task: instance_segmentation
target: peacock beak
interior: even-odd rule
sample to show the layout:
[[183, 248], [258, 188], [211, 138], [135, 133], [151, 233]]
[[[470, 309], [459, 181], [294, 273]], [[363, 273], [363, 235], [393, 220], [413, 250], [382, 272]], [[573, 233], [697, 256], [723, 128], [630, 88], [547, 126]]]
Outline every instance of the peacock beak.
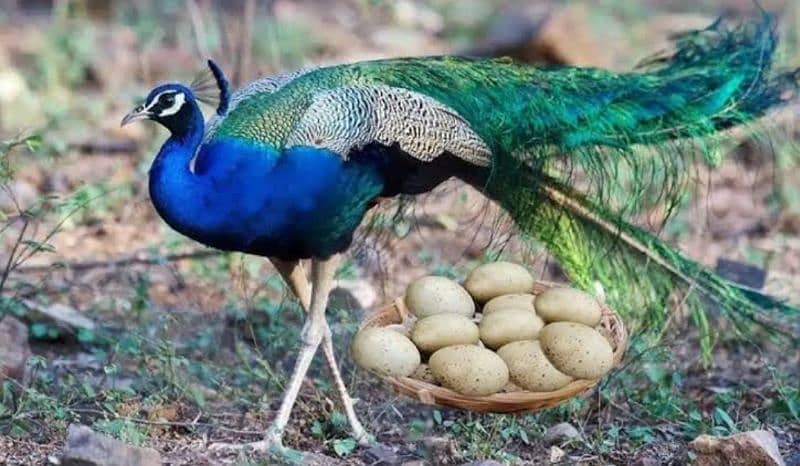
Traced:
[[134, 121], [151, 118], [152, 114], [143, 106], [145, 105], [140, 105], [133, 110], [124, 117], [121, 122], [121, 126], [124, 126]]

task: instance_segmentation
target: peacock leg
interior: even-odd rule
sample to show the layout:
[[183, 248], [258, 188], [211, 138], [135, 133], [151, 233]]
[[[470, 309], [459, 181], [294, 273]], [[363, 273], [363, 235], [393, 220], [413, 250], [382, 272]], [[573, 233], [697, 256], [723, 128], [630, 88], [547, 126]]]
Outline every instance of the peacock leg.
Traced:
[[301, 334], [302, 344], [295, 365], [294, 370], [286, 389], [276, 417], [268, 431], [264, 440], [248, 444], [232, 444], [220, 443], [209, 446], [213, 450], [236, 449], [251, 449], [257, 451], [267, 451], [273, 448], [282, 448], [282, 437], [301, 386], [314, 355], [325, 333], [325, 312], [335, 273], [341, 256], [336, 255], [326, 260], [312, 260], [312, 281], [313, 285], [309, 312]]
[[[335, 354], [330, 327], [326, 320], [321, 344], [325, 358], [352, 431], [353, 438], [363, 445], [369, 444], [370, 437], [355, 413], [353, 401], [348, 392], [339, 370]], [[305, 311], [309, 309], [311, 297], [311, 288], [302, 265], [299, 261], [283, 261], [276, 259], [271, 259], [276, 268], [299, 300]]]

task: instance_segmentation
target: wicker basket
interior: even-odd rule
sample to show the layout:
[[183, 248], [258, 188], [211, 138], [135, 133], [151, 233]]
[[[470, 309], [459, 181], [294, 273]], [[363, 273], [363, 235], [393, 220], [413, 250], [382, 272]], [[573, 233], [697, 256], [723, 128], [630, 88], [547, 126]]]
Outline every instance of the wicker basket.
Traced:
[[[527, 391], [502, 393], [485, 396], [470, 396], [461, 394], [450, 389], [407, 377], [382, 377], [399, 393], [413, 397], [428, 405], [439, 405], [459, 408], [477, 412], [511, 413], [530, 412], [554, 407], [571, 398], [584, 394], [597, 384], [600, 380], [575, 380], [558, 390], [549, 392], [531, 392]], [[620, 317], [603, 303], [602, 308], [602, 316], [599, 329], [612, 343], [615, 367], [620, 364], [627, 344], [627, 333]], [[362, 323], [361, 328], [378, 327], [401, 324], [408, 325], [411, 318], [402, 299], [398, 298], [394, 304], [381, 309], [370, 316]], [[538, 294], [551, 287], [562, 286], [554, 283], [539, 281], [534, 285], [533, 294]]]

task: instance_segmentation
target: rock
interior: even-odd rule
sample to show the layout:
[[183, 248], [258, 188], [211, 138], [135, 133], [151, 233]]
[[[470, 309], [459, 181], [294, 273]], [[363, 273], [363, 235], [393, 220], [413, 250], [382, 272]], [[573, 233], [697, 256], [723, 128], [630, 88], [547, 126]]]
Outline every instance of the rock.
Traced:
[[6, 316], [0, 320], [0, 381], [9, 378], [24, 384], [26, 377], [26, 365], [27, 359], [31, 356], [31, 352], [28, 342], [28, 329], [26, 325], [17, 319], [11, 316]]
[[539, 30], [547, 19], [547, 14], [543, 12], [533, 15], [535, 18], [523, 12], [513, 10], [506, 13], [499, 14], [490, 24], [485, 35], [473, 48], [466, 51], [463, 55], [487, 57], [511, 57], [517, 60], [529, 63], [547, 63], [549, 57], [541, 56], [531, 45]]
[[385, 466], [393, 466], [401, 464], [401, 461], [394, 449], [382, 444], [377, 444], [366, 450], [366, 455], [371, 459], [370, 464]]
[[460, 457], [458, 446], [454, 439], [447, 437], [437, 437], [432, 436], [423, 438], [423, 444], [428, 451], [428, 458], [432, 464], [451, 464]]
[[653, 51], [662, 50], [670, 50], [674, 49], [674, 43], [671, 39], [674, 35], [686, 32], [692, 30], [699, 30], [704, 29], [714, 22], [716, 17], [692, 13], [663, 13], [655, 16], [637, 28], [637, 39], [641, 39], [642, 48]]
[[715, 269], [715, 271], [724, 278], [739, 284], [755, 290], [761, 290], [765, 284], [767, 275], [767, 271], [760, 267], [722, 257], [719, 257]]
[[607, 67], [612, 64], [613, 58], [608, 48], [603, 46], [604, 42], [594, 35], [591, 27], [590, 12], [586, 5], [576, 4], [550, 14], [538, 29], [538, 33], [533, 40], [531, 53], [538, 57], [542, 57], [546, 62], [559, 64]]
[[72, 307], [59, 303], [55, 303], [48, 305], [40, 304], [34, 301], [29, 300], [25, 300], [24, 303], [27, 308], [34, 313], [33, 319], [39, 321], [41, 320], [49, 322], [61, 329], [69, 332], [73, 332], [80, 328], [88, 330], [94, 330], [96, 326], [93, 321]]
[[373, 286], [367, 281], [363, 279], [356, 279], [354, 280], [339, 280], [336, 287], [331, 293], [333, 299], [338, 295], [342, 298], [340, 308], [349, 310], [370, 309], [378, 302], [378, 296]]
[[88, 427], [83, 425], [71, 424], [68, 429], [67, 438], [62, 459], [62, 466], [158, 466], [162, 464], [160, 455], [155, 449], [134, 446], [126, 444], [109, 436], [97, 433]]
[[785, 464], [779, 452], [777, 442], [772, 433], [764, 430], [757, 430], [724, 437], [715, 437], [707, 435], [700, 435], [688, 445], [697, 455], [695, 466], [784, 466]]
[[561, 462], [565, 458], [566, 454], [562, 449], [554, 445], [550, 449], [550, 463], [555, 464]]
[[460, 466], [503, 466], [503, 464], [497, 461], [493, 460], [476, 460], [478, 461], [473, 461], [468, 463], [464, 463], [464, 464]]
[[564, 422], [553, 426], [547, 429], [543, 438], [546, 443], [550, 445], [555, 444], [561, 444], [580, 437], [580, 432], [573, 426], [569, 423]]
[[421, 29], [430, 34], [436, 34], [441, 33], [444, 28], [445, 24], [443, 17], [434, 10], [420, 3], [407, 0], [394, 1], [393, 10], [396, 23], [404, 27], [417, 29]]

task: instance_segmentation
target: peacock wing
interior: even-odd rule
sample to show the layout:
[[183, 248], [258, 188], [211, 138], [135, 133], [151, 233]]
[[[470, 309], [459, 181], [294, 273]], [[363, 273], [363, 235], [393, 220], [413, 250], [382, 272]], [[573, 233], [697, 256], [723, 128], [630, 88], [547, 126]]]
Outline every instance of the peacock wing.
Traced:
[[225, 112], [212, 115], [206, 123], [204, 142], [210, 141], [216, 134], [220, 126], [228, 115], [236, 109], [240, 103], [263, 94], [272, 94], [279, 91], [288, 84], [296, 79], [317, 69], [317, 67], [307, 67], [285, 73], [276, 75], [262, 77], [245, 85], [233, 92], [226, 107]]
[[308, 146], [328, 149], [347, 158], [348, 154], [361, 149], [368, 144], [379, 143], [387, 146], [398, 145], [402, 151], [422, 161], [429, 162], [446, 152], [477, 166], [490, 166], [491, 152], [488, 146], [458, 113], [430, 97], [407, 89], [382, 85], [364, 85], [339, 87], [318, 92], [312, 97], [312, 102], [296, 123], [285, 142], [285, 147]]

